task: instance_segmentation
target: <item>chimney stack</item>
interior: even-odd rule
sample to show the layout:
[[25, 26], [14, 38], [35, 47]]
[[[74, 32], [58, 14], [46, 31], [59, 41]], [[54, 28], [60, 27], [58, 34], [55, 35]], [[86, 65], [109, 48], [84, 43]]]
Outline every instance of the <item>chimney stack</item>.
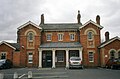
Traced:
[[41, 17], [41, 23], [39, 24], [44, 24], [44, 14], [42, 14]]
[[98, 14], [96, 17], [96, 23], [100, 25], [100, 16]]
[[81, 19], [80, 11], [78, 9], [77, 21], [78, 19], [78, 24], [81, 24], [80, 17]]
[[105, 41], [108, 41], [109, 39], [109, 32], [107, 32], [109, 31], [105, 32]]

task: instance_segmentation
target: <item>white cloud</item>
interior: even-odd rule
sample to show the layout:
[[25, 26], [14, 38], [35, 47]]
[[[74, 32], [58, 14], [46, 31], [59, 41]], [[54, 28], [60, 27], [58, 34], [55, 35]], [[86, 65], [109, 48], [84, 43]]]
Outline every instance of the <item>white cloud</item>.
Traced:
[[[16, 35], [17, 27], [30, 20], [34, 22], [39, 25], [40, 21], [40, 16], [43, 12], [45, 16], [45, 23], [51, 23], [58, 22], [56, 23], [69, 22], [77, 22], [77, 11], [80, 10], [81, 15], [81, 19], [82, 23], [84, 23], [89, 20], [92, 19], [94, 22], [96, 18], [96, 15], [100, 15], [101, 17], [101, 25], [105, 27], [104, 28], [102, 31], [102, 37], [104, 37], [104, 32], [106, 31], [110, 31], [110, 33], [111, 37], [118, 36], [120, 36], [119, 30], [117, 29], [120, 29], [120, 16], [119, 18], [120, 10], [120, 0], [1, 0], [0, 3], [0, 24], [0, 40], [5, 40], [7, 39], [16, 41]], [[116, 28], [113, 28], [114, 27]]]

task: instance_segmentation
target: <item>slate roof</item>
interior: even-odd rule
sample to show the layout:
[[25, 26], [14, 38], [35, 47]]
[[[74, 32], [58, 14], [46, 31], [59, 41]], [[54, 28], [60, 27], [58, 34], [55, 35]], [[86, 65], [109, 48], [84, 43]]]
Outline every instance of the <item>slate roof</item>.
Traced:
[[110, 43], [117, 39], [120, 40], [120, 39], [117, 35], [116, 37], [114, 37], [110, 39], [109, 40], [104, 42], [100, 44], [101, 45], [97, 47], [100, 48], [101, 48]]
[[18, 43], [8, 43], [15, 48], [16, 48], [16, 51], [20, 51], [20, 44]]
[[12, 48], [16, 51], [20, 51], [20, 44], [18, 43], [11, 43], [4, 41], [3, 40], [0, 44], [0, 45], [4, 44]]
[[80, 26], [81, 28], [82, 24], [72, 23], [62, 23], [60, 24], [41, 24], [40, 27], [44, 30], [78, 30]]
[[78, 42], [64, 42], [66, 43], [60, 42], [53, 42], [55, 43], [51, 42], [53, 43], [44, 43], [40, 45], [40, 48], [76, 48], [80, 47], [79, 48], [83, 46]]
[[90, 23], [94, 24], [95, 25], [99, 28], [102, 29], [104, 27], [100, 25], [91, 20], [90, 20], [88, 21], [80, 27], [79, 26], [80, 29], [84, 27]]

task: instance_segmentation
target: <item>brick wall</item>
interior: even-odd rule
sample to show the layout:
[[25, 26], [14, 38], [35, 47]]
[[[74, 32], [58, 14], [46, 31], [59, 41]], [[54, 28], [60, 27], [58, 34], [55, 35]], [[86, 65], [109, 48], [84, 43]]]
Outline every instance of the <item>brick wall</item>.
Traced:
[[2, 52], [6, 52], [7, 54], [7, 59], [11, 60], [12, 62], [13, 60], [13, 55], [14, 49], [10, 47], [5, 44], [1, 44], [3, 45], [0, 45], [0, 55]]
[[[28, 66], [33, 67], [37, 67], [38, 65], [39, 59], [38, 55], [39, 57], [39, 53], [38, 49], [41, 43], [41, 34], [40, 29], [37, 28], [32, 25], [28, 24], [30, 25], [28, 25], [25, 27], [19, 30], [19, 37], [20, 47], [21, 45], [20, 50], [21, 50], [20, 59], [21, 62], [20, 63], [22, 67]], [[28, 30], [32, 31], [30, 30], [31, 28], [33, 32], [34, 31], [36, 34], [34, 38], [34, 42], [33, 40], [34, 44], [34, 47], [32, 48], [27, 47], [28, 41], [27, 42], [27, 37], [26, 33], [30, 31]], [[28, 52], [31, 51], [33, 52], [33, 63], [32, 64], [28, 64]]]
[[[90, 66], [90, 67], [94, 66], [98, 66], [99, 62], [98, 64], [98, 51], [97, 46], [101, 45], [100, 44], [100, 39], [101, 41], [100, 36], [100, 28], [99, 28], [93, 24], [91, 23], [90, 23], [81, 29], [80, 30], [80, 42], [83, 46], [83, 62], [85, 66]], [[90, 28], [91, 28], [95, 30], [96, 31], [96, 35], [95, 33], [94, 38], [92, 42], [93, 42], [94, 46], [95, 47], [88, 47], [88, 44], [89, 42], [87, 38], [87, 34], [85, 34], [85, 31]], [[90, 51], [94, 51], [94, 62], [89, 62], [89, 57], [87, 56], [89, 56], [88, 52]]]
[[20, 52], [14, 52], [13, 57], [13, 63], [14, 67], [20, 67]]
[[[112, 49], [116, 50], [116, 54], [118, 51], [119, 49], [120, 51], [120, 41], [118, 40], [116, 40], [110, 43], [104, 47], [100, 49], [100, 54], [101, 66], [105, 66], [105, 65], [110, 57], [109, 51]], [[105, 57], [106, 54], [107, 57]]]
[[[62, 33], [63, 35], [63, 41], [60, 42], [79, 42], [79, 32], [59, 32], [55, 31], [57, 32], [42, 32], [42, 43], [51, 42], [51, 41], [47, 41], [46, 39], [46, 35], [47, 33], [51, 33], [52, 34], [52, 42], [59, 42], [58, 39], [58, 33]], [[74, 33], [75, 35], [75, 40], [73, 41], [70, 40], [70, 33]]]

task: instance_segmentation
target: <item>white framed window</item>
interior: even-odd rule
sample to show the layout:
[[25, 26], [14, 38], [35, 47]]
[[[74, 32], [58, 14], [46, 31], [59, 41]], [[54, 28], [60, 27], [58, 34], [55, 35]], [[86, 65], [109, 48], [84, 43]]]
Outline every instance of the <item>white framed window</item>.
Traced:
[[46, 34], [46, 37], [47, 41], [51, 41], [52, 39], [52, 34], [51, 33], [49, 34], [50, 33]]
[[93, 34], [90, 30], [88, 33], [88, 40], [92, 40], [93, 38]]
[[70, 35], [70, 40], [73, 41], [75, 40], [75, 35], [76, 34], [72, 33]]
[[33, 63], [33, 54], [34, 53], [30, 52], [28, 54], [28, 63]]
[[58, 41], [63, 41], [63, 33], [58, 33]]
[[1, 56], [0, 54], [1, 58], [0, 56], [1, 59], [6, 59], [6, 55], [7, 57], [6, 52], [1, 52]]
[[89, 52], [89, 62], [94, 62], [94, 53], [93, 52]]
[[34, 39], [34, 33], [33, 32], [29, 32], [28, 35], [28, 41], [33, 41]]
[[110, 59], [114, 59], [115, 57], [115, 52], [116, 51], [112, 50], [110, 52]]

